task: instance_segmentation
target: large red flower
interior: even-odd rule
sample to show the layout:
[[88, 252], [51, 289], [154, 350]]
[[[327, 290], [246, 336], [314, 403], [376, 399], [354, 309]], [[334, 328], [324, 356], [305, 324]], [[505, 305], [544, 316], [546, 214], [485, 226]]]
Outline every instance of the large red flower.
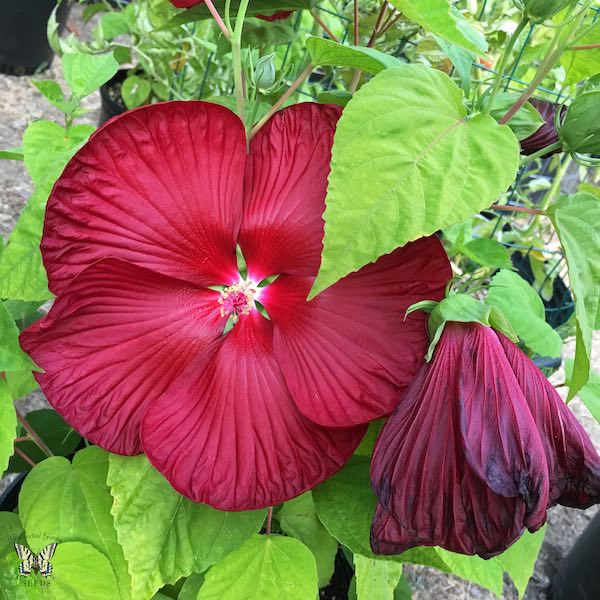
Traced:
[[557, 503], [584, 508], [600, 501], [600, 459], [586, 433], [539, 369], [508, 339], [491, 329], [475, 323], [447, 323], [431, 362], [423, 366], [380, 435], [372, 459], [371, 480], [379, 502], [372, 524], [371, 543], [374, 553], [396, 554], [414, 546], [436, 545], [459, 553], [489, 557], [502, 552], [517, 539], [525, 528], [534, 531], [544, 524], [547, 508]]
[[[257, 15], [257, 17], [266, 21], [274, 21], [281, 20], [285, 19], [293, 13], [293, 11], [280, 11], [270, 15]], [[169, 0], [173, 5], [178, 8], [190, 8], [196, 5], [204, 2], [204, 0]]]
[[[417, 300], [440, 297], [451, 270], [438, 239], [422, 239], [379, 259], [307, 302], [306, 297], [320, 264], [324, 203], [332, 142], [340, 108], [307, 103], [279, 111], [253, 139], [247, 156], [244, 126], [234, 113], [218, 105], [201, 102], [174, 102], [147, 106], [117, 117], [97, 132], [69, 163], [49, 198], [41, 248], [52, 291], [58, 296], [48, 316], [21, 335], [22, 345], [45, 372], [36, 376], [52, 405], [82, 434], [109, 451], [129, 455], [145, 451], [152, 463], [186, 496], [231, 511], [277, 504], [314, 486], [340, 468], [361, 440], [365, 422], [390, 412], [422, 361], [427, 342], [424, 318], [413, 314], [403, 322], [405, 309]], [[241, 279], [235, 258], [238, 244], [248, 265], [248, 280]], [[229, 317], [238, 319], [231, 332], [223, 332]], [[276, 274], [278, 278], [264, 288], [257, 284]], [[210, 288], [226, 285], [222, 293]]]

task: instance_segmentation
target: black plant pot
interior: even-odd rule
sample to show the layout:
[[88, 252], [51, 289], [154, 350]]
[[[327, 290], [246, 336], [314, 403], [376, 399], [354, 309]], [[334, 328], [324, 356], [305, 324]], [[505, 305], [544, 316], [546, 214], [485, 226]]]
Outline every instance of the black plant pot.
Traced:
[[7, 511], [12, 511], [17, 508], [19, 494], [24, 480], [28, 472], [23, 472], [18, 474], [16, 478], [14, 479], [0, 496], [0, 511], [6, 512]]
[[[49, 67], [55, 55], [47, 40], [47, 23], [52, 12], [56, 5], [56, 0], [1, 0], [0, 5], [0, 72], [13, 75], [23, 75], [41, 71]], [[59, 23], [59, 33], [64, 29], [69, 11], [69, 3], [63, 2], [57, 10], [57, 19]]]
[[120, 91], [122, 83], [127, 78], [128, 70], [119, 70], [108, 82], [101, 86], [100, 90], [101, 102], [101, 107], [99, 119], [99, 125], [103, 124], [108, 120], [126, 111], [127, 109], [122, 99]]
[[568, 555], [561, 561], [559, 569], [553, 579], [548, 595], [550, 600], [600, 600], [600, 512], [592, 520], [578, 539]]

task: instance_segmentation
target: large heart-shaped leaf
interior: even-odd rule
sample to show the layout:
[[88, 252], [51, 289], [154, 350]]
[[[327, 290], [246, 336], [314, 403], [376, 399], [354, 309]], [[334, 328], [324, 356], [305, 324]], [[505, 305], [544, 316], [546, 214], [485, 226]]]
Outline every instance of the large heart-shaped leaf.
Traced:
[[419, 65], [405, 65], [382, 71], [358, 91], [345, 108], [335, 133], [325, 213], [325, 234], [321, 268], [311, 294], [313, 296], [346, 275], [409, 242], [461, 221], [493, 203], [508, 187], [516, 175], [519, 161], [519, 145], [508, 126], [500, 126], [489, 115], [468, 116], [462, 91], [445, 73]]

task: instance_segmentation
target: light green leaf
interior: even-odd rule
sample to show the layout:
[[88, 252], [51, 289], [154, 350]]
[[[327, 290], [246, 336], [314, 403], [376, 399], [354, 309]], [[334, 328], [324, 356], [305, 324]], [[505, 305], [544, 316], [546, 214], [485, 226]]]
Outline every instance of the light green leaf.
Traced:
[[114, 501], [112, 509], [119, 542], [122, 546], [132, 574], [133, 595], [136, 599], [152, 595], [165, 584], [171, 584], [193, 572], [202, 572], [239, 546], [253, 533], [259, 531], [265, 517], [265, 511], [252, 511], [228, 513], [188, 500], [175, 491], [161, 474], [150, 465], [145, 456], [125, 457], [111, 455], [108, 479]]
[[319, 37], [309, 37], [306, 42], [306, 47], [311, 56], [313, 64], [317, 66], [336, 66], [357, 68], [368, 73], [375, 74], [384, 69], [400, 66], [403, 64], [399, 59], [369, 47], [349, 46]]
[[309, 549], [296, 539], [273, 535], [267, 536], [255, 534], [246, 541], [242, 547], [235, 551], [209, 570], [205, 577], [205, 582], [199, 591], [198, 600], [311, 600], [316, 597], [318, 592], [315, 560]]
[[[581, 400], [596, 420], [600, 423], [600, 375], [593, 371], [590, 371], [588, 383], [579, 390], [578, 395]], [[566, 380], [569, 385], [572, 377], [573, 367], [573, 359], [565, 359], [565, 370]]]
[[19, 331], [12, 318], [6, 309], [4, 303], [0, 302], [0, 372], [5, 371], [17, 371], [35, 369], [35, 365], [31, 360], [28, 355], [23, 352], [19, 343]]
[[307, 492], [286, 502], [278, 513], [278, 517], [281, 528], [285, 533], [298, 539], [302, 542], [313, 552], [317, 566], [319, 587], [325, 587], [329, 582], [334, 571], [334, 563], [338, 548], [338, 543], [329, 533], [318, 519], [312, 498], [311, 492]]
[[[561, 64], [564, 68], [566, 73], [565, 82], [568, 85], [580, 82], [600, 73], [600, 48], [592, 48], [592, 49], [564, 52], [560, 59]], [[595, 27], [577, 41], [575, 45], [589, 45], [600, 44], [600, 21], [598, 21]]]
[[453, 44], [447, 42], [438, 36], [434, 36], [435, 40], [451, 61], [457, 72], [461, 82], [461, 86], [466, 96], [469, 97], [471, 88], [471, 73], [476, 55], [472, 52]]
[[556, 204], [551, 207], [548, 212], [553, 222], [565, 254], [569, 271], [569, 279], [575, 301], [575, 314], [577, 327], [575, 359], [571, 384], [568, 396], [569, 401], [587, 382], [589, 377], [589, 369], [592, 346], [592, 336], [600, 306], [600, 202], [595, 196], [585, 193], [562, 196]]
[[0, 150], [0, 160], [23, 160], [22, 148], [11, 148], [4, 150]]
[[484, 266], [497, 268], [512, 269], [512, 263], [510, 258], [510, 254], [506, 247], [496, 240], [488, 238], [477, 238], [470, 241], [461, 247], [462, 253], [470, 259], [479, 264]]
[[427, 31], [438, 35], [448, 41], [473, 52], [479, 53], [487, 51], [488, 45], [484, 38], [454, 6], [447, 0], [390, 0], [391, 4], [401, 11], [406, 18], [418, 24]]
[[96, 90], [114, 76], [119, 68], [119, 64], [112, 54], [95, 55], [79, 53], [62, 55], [62, 64], [65, 78], [69, 87], [75, 96], [79, 98], [83, 98]]
[[182, 586], [178, 596], [177, 595], [177, 600], [196, 600], [200, 589], [204, 582], [205, 574], [192, 573], [185, 581]]
[[400, 581], [402, 574], [402, 564], [387, 560], [374, 560], [355, 553], [354, 558], [357, 600], [394, 600], [394, 591]]
[[344, 90], [329, 90], [331, 91], [322, 92], [318, 94], [317, 99], [319, 103], [328, 104], [335, 104], [344, 107], [346, 106], [352, 97], [352, 93], [348, 92]]
[[87, 140], [95, 128], [89, 125], [78, 125], [65, 129], [53, 121], [39, 120], [30, 124], [24, 133], [22, 146], [25, 164], [30, 175], [37, 186], [43, 183], [48, 195], [55, 181], [59, 177], [68, 161], [73, 155]]
[[151, 87], [150, 82], [146, 79], [137, 75], [133, 75], [126, 78], [121, 87], [121, 95], [128, 109], [131, 109], [143, 105], [151, 94]]
[[[511, 119], [508, 124], [518, 140], [523, 140], [527, 138], [537, 131], [545, 122], [540, 114], [531, 103], [526, 102]], [[490, 115], [498, 121], [500, 121], [519, 98], [520, 94], [509, 92], [503, 92], [496, 95], [490, 113]]]
[[461, 89], [444, 73], [418, 64], [383, 70], [360, 89], [349, 102], [338, 123], [334, 140], [325, 214], [325, 234], [321, 268], [309, 297], [315, 295], [344, 276], [409, 242], [461, 221], [491, 204], [512, 183], [518, 167], [519, 145], [508, 126], [500, 126], [488, 115], [480, 114], [468, 119]]
[[64, 113], [71, 114], [79, 105], [79, 100], [76, 98], [66, 99], [60, 86], [55, 80], [40, 80], [36, 81], [33, 81], [33, 85], [55, 106]]
[[108, 12], [101, 17], [99, 23], [103, 39], [110, 40], [120, 35], [128, 33], [130, 29], [130, 25], [126, 14], [122, 12]]
[[122, 550], [118, 543], [111, 510], [112, 500], [106, 481], [108, 469], [108, 453], [94, 445], [78, 452], [71, 463], [63, 457], [52, 457], [38, 464], [25, 479], [19, 498], [19, 511], [32, 550], [38, 551], [41, 544], [30, 538], [31, 533], [43, 532], [58, 540], [84, 542], [91, 545], [108, 559], [113, 576], [117, 580], [118, 593], [113, 598], [131, 599], [131, 580]]
[[545, 527], [532, 534], [526, 531], [521, 538], [500, 555], [496, 556], [494, 560], [509, 574], [517, 588], [520, 598], [522, 598], [528, 583], [534, 572], [534, 567], [544, 539], [545, 531]]
[[344, 468], [312, 491], [318, 517], [331, 534], [354, 553], [374, 560], [391, 560], [401, 562], [412, 562], [436, 567], [444, 571], [448, 570], [443, 560], [439, 558], [435, 548], [415, 548], [397, 556], [379, 556], [372, 553], [370, 546], [370, 528], [377, 501], [370, 487], [369, 469], [370, 458], [361, 456], [353, 456]]
[[557, 357], [561, 355], [562, 340], [559, 334], [546, 322], [544, 305], [542, 300], [529, 283], [513, 271], [501, 270], [492, 279], [485, 303], [500, 308], [511, 324], [516, 333], [531, 350], [542, 356], [548, 356]]
[[4, 379], [0, 376], [0, 473], [4, 473], [8, 465], [10, 457], [14, 454], [14, 442], [16, 435], [17, 422], [15, 409], [13, 405], [12, 396]]
[[490, 590], [499, 597], [502, 597], [503, 585], [503, 570], [499, 563], [494, 560], [485, 560], [476, 556], [466, 556], [448, 551], [441, 548], [437, 548], [438, 553], [447, 565], [451, 572], [460, 577], [467, 580], [472, 581]]

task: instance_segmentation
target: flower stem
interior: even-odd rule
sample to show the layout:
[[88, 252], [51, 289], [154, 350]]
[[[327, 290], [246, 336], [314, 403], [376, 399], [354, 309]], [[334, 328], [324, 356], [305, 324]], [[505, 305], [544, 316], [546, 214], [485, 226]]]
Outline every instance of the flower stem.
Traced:
[[513, 205], [506, 205], [494, 204], [489, 207], [491, 211], [492, 210], [502, 211], [509, 212], [519, 212], [531, 214], [540, 215], [547, 214], [544, 210], [532, 208]]
[[381, 31], [380, 29], [384, 18], [387, 11], [389, 7], [389, 2], [386, 0], [383, 1], [382, 6], [372, 33], [370, 38], [367, 44], [367, 47], [372, 47], [374, 44], [376, 39], [379, 35]]
[[52, 457], [53, 455], [52, 451], [49, 448], [26, 420], [23, 414], [19, 410], [15, 408], [17, 418], [29, 436], [32, 440], [48, 457]]
[[213, 4], [212, 0], [205, 0], [205, 4], [227, 40], [230, 40], [231, 36], [229, 31], [218, 11]]
[[249, 4], [249, 0], [241, 0], [238, 12], [236, 18], [235, 26], [231, 40], [235, 89], [236, 105], [238, 115], [244, 124], [245, 122], [245, 93], [242, 68], [241, 55], [241, 42], [244, 20]]
[[574, 51], [587, 50], [596, 49], [600, 49], [600, 44], [587, 44], [585, 45], [578, 45], [570, 47], [569, 50]]
[[268, 121], [271, 117], [285, 102], [304, 82], [308, 77], [314, 68], [313, 64], [309, 64], [302, 72], [286, 91], [269, 110], [252, 129], [249, 136], [251, 140]]
[[34, 467], [36, 466], [36, 463], [28, 457], [25, 453], [15, 446], [15, 453], [17, 454], [26, 462], [31, 466]]
[[493, 106], [493, 103], [502, 83], [508, 63], [517, 40], [529, 21], [528, 17], [523, 16], [509, 40], [499, 65], [497, 71], [491, 93], [486, 103], [484, 113], [489, 114]]
[[327, 25], [314, 9], [309, 12], [317, 24], [323, 29], [330, 39], [337, 43], [340, 42], [339, 38], [331, 31]]
[[265, 530], [266, 535], [271, 535], [271, 529], [273, 513], [273, 507], [269, 507], [268, 510], [266, 521]]
[[354, 36], [353, 34], [354, 45], [357, 46], [359, 45], [359, 11], [358, 0], [354, 0], [354, 11], [353, 15], [354, 21], [353, 23], [354, 27]]
[[522, 166], [539, 158], [544, 156], [549, 153], [559, 149], [562, 147], [562, 142], [558, 141], [544, 148], [543, 148], [532, 154], [523, 158], [520, 164]]

